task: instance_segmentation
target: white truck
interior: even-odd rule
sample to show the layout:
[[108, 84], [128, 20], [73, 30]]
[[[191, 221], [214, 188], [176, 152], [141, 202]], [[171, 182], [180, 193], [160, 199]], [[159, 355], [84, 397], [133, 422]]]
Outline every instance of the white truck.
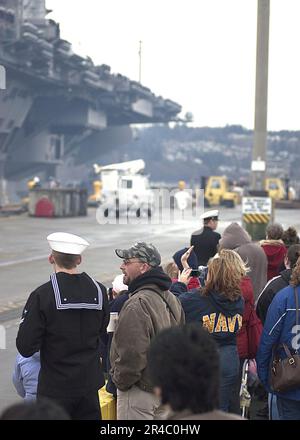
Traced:
[[151, 217], [154, 207], [154, 195], [152, 190], [150, 189], [148, 177], [142, 174], [145, 168], [145, 163], [142, 159], [101, 166], [94, 164], [94, 170], [96, 174], [99, 174], [102, 185], [100, 203], [104, 208], [104, 215], [107, 216], [111, 213], [116, 213], [117, 216], [124, 213], [136, 215], [138, 217], [145, 215]]

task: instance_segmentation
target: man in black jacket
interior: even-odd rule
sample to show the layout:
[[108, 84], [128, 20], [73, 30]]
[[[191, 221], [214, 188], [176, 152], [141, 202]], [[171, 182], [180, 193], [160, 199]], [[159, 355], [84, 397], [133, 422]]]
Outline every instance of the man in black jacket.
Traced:
[[279, 291], [288, 286], [291, 278], [292, 270], [296, 264], [297, 260], [300, 255], [300, 247], [299, 243], [294, 245], [290, 246], [284, 261], [286, 269], [277, 276], [268, 281], [265, 287], [259, 296], [257, 300], [256, 307], [256, 311], [258, 316], [264, 325], [267, 314], [268, 309], [274, 297]]
[[52, 250], [49, 261], [53, 265], [54, 271], [49, 281], [32, 292], [25, 306], [22, 317], [16, 341], [18, 351], [25, 357], [29, 357], [40, 350], [41, 368], [38, 382], [37, 399], [45, 397], [55, 401], [63, 407], [72, 418], [82, 420], [87, 419], [94, 420], [101, 419], [98, 395], [98, 391], [104, 384], [104, 380], [100, 357], [100, 337], [106, 330], [109, 316], [108, 307], [108, 300], [105, 287], [85, 273], [77, 273], [77, 266], [81, 261], [81, 254], [90, 244], [80, 237], [65, 233], [55, 233], [49, 235], [47, 239]]
[[196, 253], [198, 260], [198, 265], [206, 266], [210, 258], [214, 256], [217, 252], [217, 248], [221, 235], [215, 231], [218, 225], [218, 217], [219, 213], [218, 210], [212, 210], [204, 213], [201, 217], [203, 220], [204, 224], [203, 228], [192, 233], [190, 242], [191, 246], [194, 246], [194, 252]]

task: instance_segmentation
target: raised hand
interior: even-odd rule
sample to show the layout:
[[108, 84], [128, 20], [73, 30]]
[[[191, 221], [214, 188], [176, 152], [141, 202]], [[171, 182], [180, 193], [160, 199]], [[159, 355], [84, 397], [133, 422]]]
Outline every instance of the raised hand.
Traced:
[[186, 285], [188, 284], [190, 277], [190, 276], [192, 269], [190, 268], [184, 268], [182, 272], [179, 272], [178, 280]]
[[188, 261], [187, 261], [194, 247], [195, 246], [191, 246], [182, 256], [181, 258], [181, 262], [184, 269], [188, 269], [189, 267]]

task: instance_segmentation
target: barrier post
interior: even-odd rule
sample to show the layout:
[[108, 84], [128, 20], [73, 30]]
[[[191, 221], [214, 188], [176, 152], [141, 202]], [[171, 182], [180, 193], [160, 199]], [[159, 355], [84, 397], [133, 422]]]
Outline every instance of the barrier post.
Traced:
[[258, 241], [266, 238], [266, 229], [269, 223], [273, 222], [273, 205], [271, 197], [243, 197], [242, 202], [243, 226], [249, 234], [253, 241]]

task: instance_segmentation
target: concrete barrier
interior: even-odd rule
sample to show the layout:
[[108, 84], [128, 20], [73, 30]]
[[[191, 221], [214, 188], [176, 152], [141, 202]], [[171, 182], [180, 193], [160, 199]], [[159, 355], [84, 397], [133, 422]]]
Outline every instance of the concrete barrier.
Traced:
[[29, 203], [28, 210], [30, 216], [47, 217], [64, 217], [87, 216], [87, 189], [61, 188], [49, 189], [37, 188], [29, 191]]

